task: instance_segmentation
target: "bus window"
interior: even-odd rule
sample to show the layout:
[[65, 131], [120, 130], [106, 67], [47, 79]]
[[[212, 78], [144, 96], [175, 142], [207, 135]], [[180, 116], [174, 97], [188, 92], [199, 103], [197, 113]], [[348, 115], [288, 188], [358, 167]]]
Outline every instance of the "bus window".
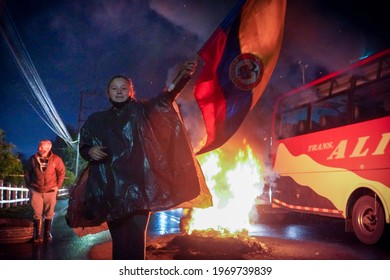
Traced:
[[355, 74], [357, 78], [356, 81], [356, 86], [360, 86], [362, 85], [376, 80], [378, 76], [378, 73], [379, 61], [376, 61], [376, 62], [368, 64], [359, 68], [355, 70]]
[[341, 75], [334, 80], [333, 87], [331, 90], [331, 95], [345, 91], [351, 88], [352, 76], [352, 74], [348, 72], [342, 75]]
[[390, 115], [390, 80], [386, 80], [370, 86], [356, 89], [354, 96], [354, 106], [353, 110], [354, 116], [354, 121], [356, 122], [370, 120], [375, 118], [382, 117]]
[[295, 110], [290, 111], [282, 114], [281, 119], [279, 130], [279, 138], [285, 138], [294, 136], [299, 135], [305, 133], [307, 129], [306, 122], [307, 118], [308, 106], [304, 106]]
[[312, 109], [312, 114], [311, 118], [312, 122], [312, 130], [319, 130], [328, 128], [335, 127], [347, 124], [347, 119], [348, 121], [347, 115], [348, 101], [347, 94], [342, 94], [344, 95], [340, 95], [333, 97], [329, 98], [323, 101], [313, 104]]
[[388, 76], [390, 72], [390, 65], [389, 61], [385, 59], [386, 60], [375, 61], [369, 64], [363, 66], [355, 70], [357, 79], [356, 81], [356, 85], [359, 86], [363, 84], [368, 83], [375, 81], [380, 78]]

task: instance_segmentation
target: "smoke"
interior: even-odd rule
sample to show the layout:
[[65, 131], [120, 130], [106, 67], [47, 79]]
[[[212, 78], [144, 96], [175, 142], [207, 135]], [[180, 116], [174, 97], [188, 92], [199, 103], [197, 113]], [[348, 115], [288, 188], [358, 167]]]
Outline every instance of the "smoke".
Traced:
[[181, 27], [189, 32], [194, 34], [199, 38], [200, 42], [205, 42], [230, 11], [236, 1], [232, 0], [228, 1], [218, 0], [220, 1], [211, 1], [207, 0], [189, 1], [165, 0], [152, 0], [150, 3], [150, 8], [173, 24]]

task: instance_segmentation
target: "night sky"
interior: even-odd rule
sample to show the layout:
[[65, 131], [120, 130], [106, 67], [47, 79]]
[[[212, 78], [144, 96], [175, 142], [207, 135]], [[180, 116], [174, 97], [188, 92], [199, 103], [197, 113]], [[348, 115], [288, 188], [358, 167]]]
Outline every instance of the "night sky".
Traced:
[[[197, 52], [234, 5], [235, 0], [151, 0], [147, 1], [117, 0], [98, 0], [94, 1], [64, 0], [53, 1], [43, 0], [0, 0], [5, 3], [29, 55], [52, 101], [65, 125], [75, 128], [92, 112], [109, 106], [104, 92], [109, 78], [116, 74], [125, 74], [133, 79], [138, 98], [149, 98], [158, 94], [171, 79], [179, 64], [195, 57]], [[351, 0], [294, 0], [288, 0], [287, 5], [285, 31], [279, 60], [263, 97], [251, 113], [260, 118], [249, 116], [244, 126], [263, 134], [276, 96], [302, 84], [302, 73], [299, 63], [306, 66], [305, 81], [309, 82], [328, 73], [342, 69], [364, 56], [389, 48], [389, 5], [387, 1], [372, 0], [363, 5]], [[15, 151], [27, 156], [35, 152], [38, 141], [44, 138], [54, 139], [56, 136], [41, 119], [29, 103], [32, 99], [31, 91], [19, 70], [2, 36], [0, 40], [0, 128], [4, 130], [7, 142], [13, 143], [16, 147]], [[192, 96], [192, 84], [189, 84], [178, 100], [182, 107], [186, 125], [194, 142], [202, 135], [199, 113]], [[80, 108], [80, 95], [84, 102]], [[252, 118], [258, 121], [249, 124]]]

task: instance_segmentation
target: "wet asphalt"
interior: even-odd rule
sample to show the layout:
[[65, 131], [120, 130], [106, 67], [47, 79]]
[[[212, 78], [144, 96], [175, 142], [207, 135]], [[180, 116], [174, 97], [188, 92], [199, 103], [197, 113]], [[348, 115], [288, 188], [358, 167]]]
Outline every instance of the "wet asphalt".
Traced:
[[[65, 218], [68, 200], [64, 199], [57, 202], [56, 209], [56, 213], [53, 222], [52, 230], [53, 240], [49, 242], [45, 242], [41, 244], [35, 244], [30, 241], [19, 243], [7, 243], [0, 244], [0, 259], [5, 260], [86, 260], [90, 259], [90, 251], [96, 245], [112, 241], [108, 231], [86, 236], [78, 237], [73, 230], [67, 224]], [[181, 210], [172, 211], [157, 213], [151, 216], [148, 231], [148, 239], [159, 235], [180, 232], [179, 225], [181, 214]]]

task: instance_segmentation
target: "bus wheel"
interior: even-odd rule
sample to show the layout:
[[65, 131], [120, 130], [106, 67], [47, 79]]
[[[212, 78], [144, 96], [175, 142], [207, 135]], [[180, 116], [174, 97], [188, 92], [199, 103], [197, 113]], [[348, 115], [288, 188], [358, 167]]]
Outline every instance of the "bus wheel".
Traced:
[[352, 217], [353, 230], [358, 239], [362, 242], [369, 245], [377, 243], [381, 238], [384, 232], [385, 224], [384, 211], [381, 203], [377, 201], [374, 197], [365, 195], [359, 198], [356, 202], [353, 208]]

